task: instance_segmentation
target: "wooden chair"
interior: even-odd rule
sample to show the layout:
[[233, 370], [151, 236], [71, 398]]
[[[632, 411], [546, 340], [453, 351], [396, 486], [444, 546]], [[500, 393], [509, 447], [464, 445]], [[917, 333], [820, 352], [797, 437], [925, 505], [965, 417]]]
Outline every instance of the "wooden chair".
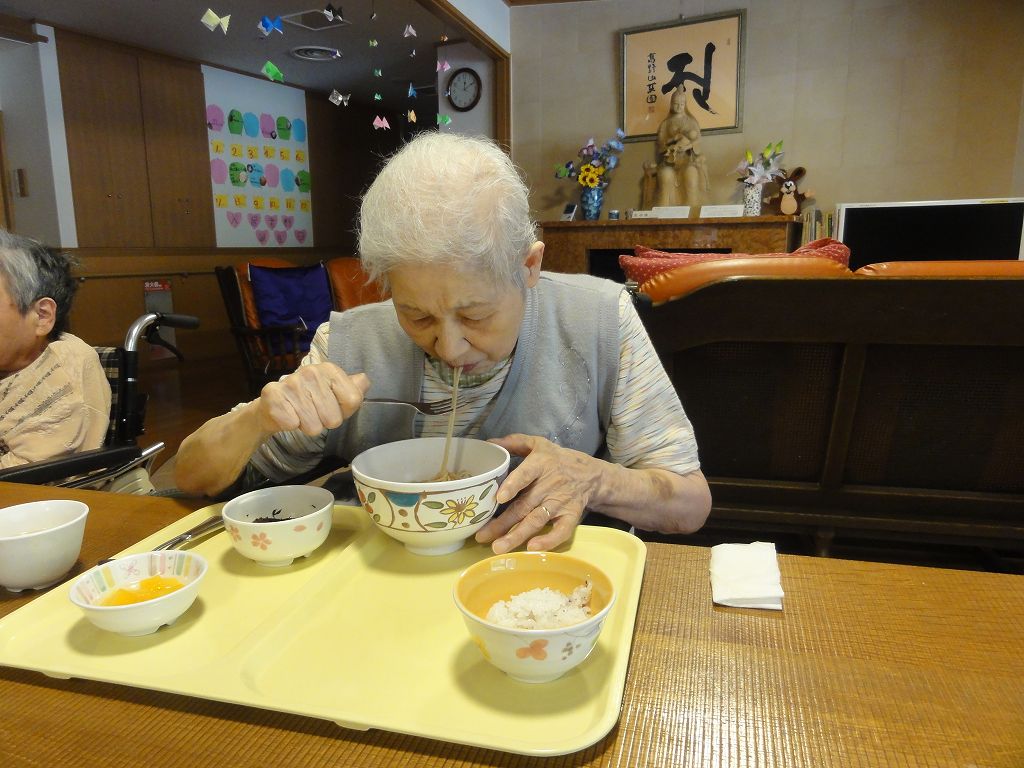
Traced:
[[[255, 397], [266, 384], [295, 370], [301, 358], [300, 347], [300, 335], [305, 329], [300, 326], [263, 326], [260, 321], [248, 276], [248, 263], [235, 266], [216, 267], [215, 272], [230, 324], [230, 328], [243, 362], [250, 394]], [[294, 263], [275, 257], [260, 257], [248, 262], [259, 266], [276, 267], [295, 267]]]
[[376, 283], [368, 283], [367, 274], [363, 271], [359, 257], [338, 257], [325, 262], [329, 277], [334, 298], [334, 307], [336, 311], [342, 311], [363, 304], [381, 301], [388, 298], [389, 294], [381, 289]]

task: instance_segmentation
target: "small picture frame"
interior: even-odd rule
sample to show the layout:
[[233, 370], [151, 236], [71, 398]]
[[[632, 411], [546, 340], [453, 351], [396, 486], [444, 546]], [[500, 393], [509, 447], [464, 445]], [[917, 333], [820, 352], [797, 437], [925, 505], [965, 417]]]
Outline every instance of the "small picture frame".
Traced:
[[561, 221], [574, 221], [578, 209], [578, 205], [573, 203], [566, 204], [566, 205], [560, 218]]

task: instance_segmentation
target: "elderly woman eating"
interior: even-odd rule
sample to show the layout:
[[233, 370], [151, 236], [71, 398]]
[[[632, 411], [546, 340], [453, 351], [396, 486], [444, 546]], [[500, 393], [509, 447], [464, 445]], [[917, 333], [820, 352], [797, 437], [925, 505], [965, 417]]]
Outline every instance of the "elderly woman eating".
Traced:
[[268, 480], [279, 482], [314, 468], [325, 455], [349, 460], [371, 446], [412, 437], [445, 435], [449, 416], [426, 416], [405, 408], [360, 408], [365, 396], [432, 401], [451, 398], [456, 371], [460, 371], [455, 435], [495, 441], [521, 460], [500, 486], [496, 500], [508, 506], [475, 535], [500, 555], [524, 544], [531, 550], [549, 550], [570, 539], [587, 512], [599, 512], [638, 528], [666, 533], [690, 533], [702, 527], [710, 508], [710, 490], [700, 470], [692, 428], [623, 286], [593, 277], [541, 272], [545, 244], [536, 241], [526, 187], [509, 158], [492, 141], [427, 131], [412, 140], [389, 160], [365, 195], [361, 206], [359, 244], [364, 269], [391, 292], [391, 300], [336, 313], [316, 333], [309, 353], [295, 372], [265, 387], [258, 398], [204, 424], [180, 445], [175, 480], [184, 492], [216, 494], [233, 484], [241, 491]]

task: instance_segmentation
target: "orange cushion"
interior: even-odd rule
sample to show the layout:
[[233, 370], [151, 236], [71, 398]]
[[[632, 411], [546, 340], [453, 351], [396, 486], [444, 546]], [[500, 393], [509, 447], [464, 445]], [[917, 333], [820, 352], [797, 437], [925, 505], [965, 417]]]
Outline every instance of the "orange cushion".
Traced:
[[650, 297], [653, 303], [657, 305], [686, 294], [704, 285], [724, 279], [754, 276], [785, 277], [824, 277], [847, 278], [853, 276], [846, 266], [831, 259], [810, 256], [800, 256], [795, 253], [791, 256], [783, 255], [770, 259], [755, 257], [742, 257], [700, 262], [685, 267], [668, 270], [659, 273], [639, 286], [639, 291]]
[[335, 309], [340, 311], [364, 304], [377, 302], [388, 298], [388, 294], [380, 289], [376, 283], [367, 283], [367, 274], [362, 270], [360, 258], [355, 257], [342, 257], [328, 260], [326, 264], [334, 298]]
[[249, 276], [248, 268], [249, 264], [264, 267], [296, 267], [295, 263], [276, 257], [255, 257], [250, 262], [235, 265], [242, 301], [246, 324], [250, 328], [262, 328], [259, 318]]
[[1024, 276], [1024, 260], [965, 260], [963, 261], [928, 261], [884, 262], [867, 265], [857, 270], [855, 274], [859, 275], [880, 277], [891, 276], [959, 276], [963, 277]]
[[849, 264], [850, 250], [844, 243], [828, 238], [823, 238], [803, 245], [791, 253], [767, 253], [755, 254], [733, 253], [669, 253], [638, 246], [634, 248], [635, 255], [621, 255], [619, 259], [621, 267], [629, 279], [641, 284], [662, 272], [672, 269], [710, 261], [737, 259], [756, 259], [788, 257], [809, 257], [829, 259], [845, 267]]

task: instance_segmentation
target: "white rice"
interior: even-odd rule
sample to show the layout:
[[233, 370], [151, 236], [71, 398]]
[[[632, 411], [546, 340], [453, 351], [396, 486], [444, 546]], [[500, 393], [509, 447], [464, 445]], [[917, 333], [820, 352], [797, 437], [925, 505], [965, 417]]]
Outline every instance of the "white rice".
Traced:
[[581, 623], [591, 616], [590, 600], [592, 592], [592, 584], [589, 579], [584, 584], [578, 587], [568, 596], [561, 592], [550, 588], [538, 588], [512, 596], [510, 600], [497, 602], [488, 610], [487, 621], [500, 626], [517, 629], [553, 629]]

